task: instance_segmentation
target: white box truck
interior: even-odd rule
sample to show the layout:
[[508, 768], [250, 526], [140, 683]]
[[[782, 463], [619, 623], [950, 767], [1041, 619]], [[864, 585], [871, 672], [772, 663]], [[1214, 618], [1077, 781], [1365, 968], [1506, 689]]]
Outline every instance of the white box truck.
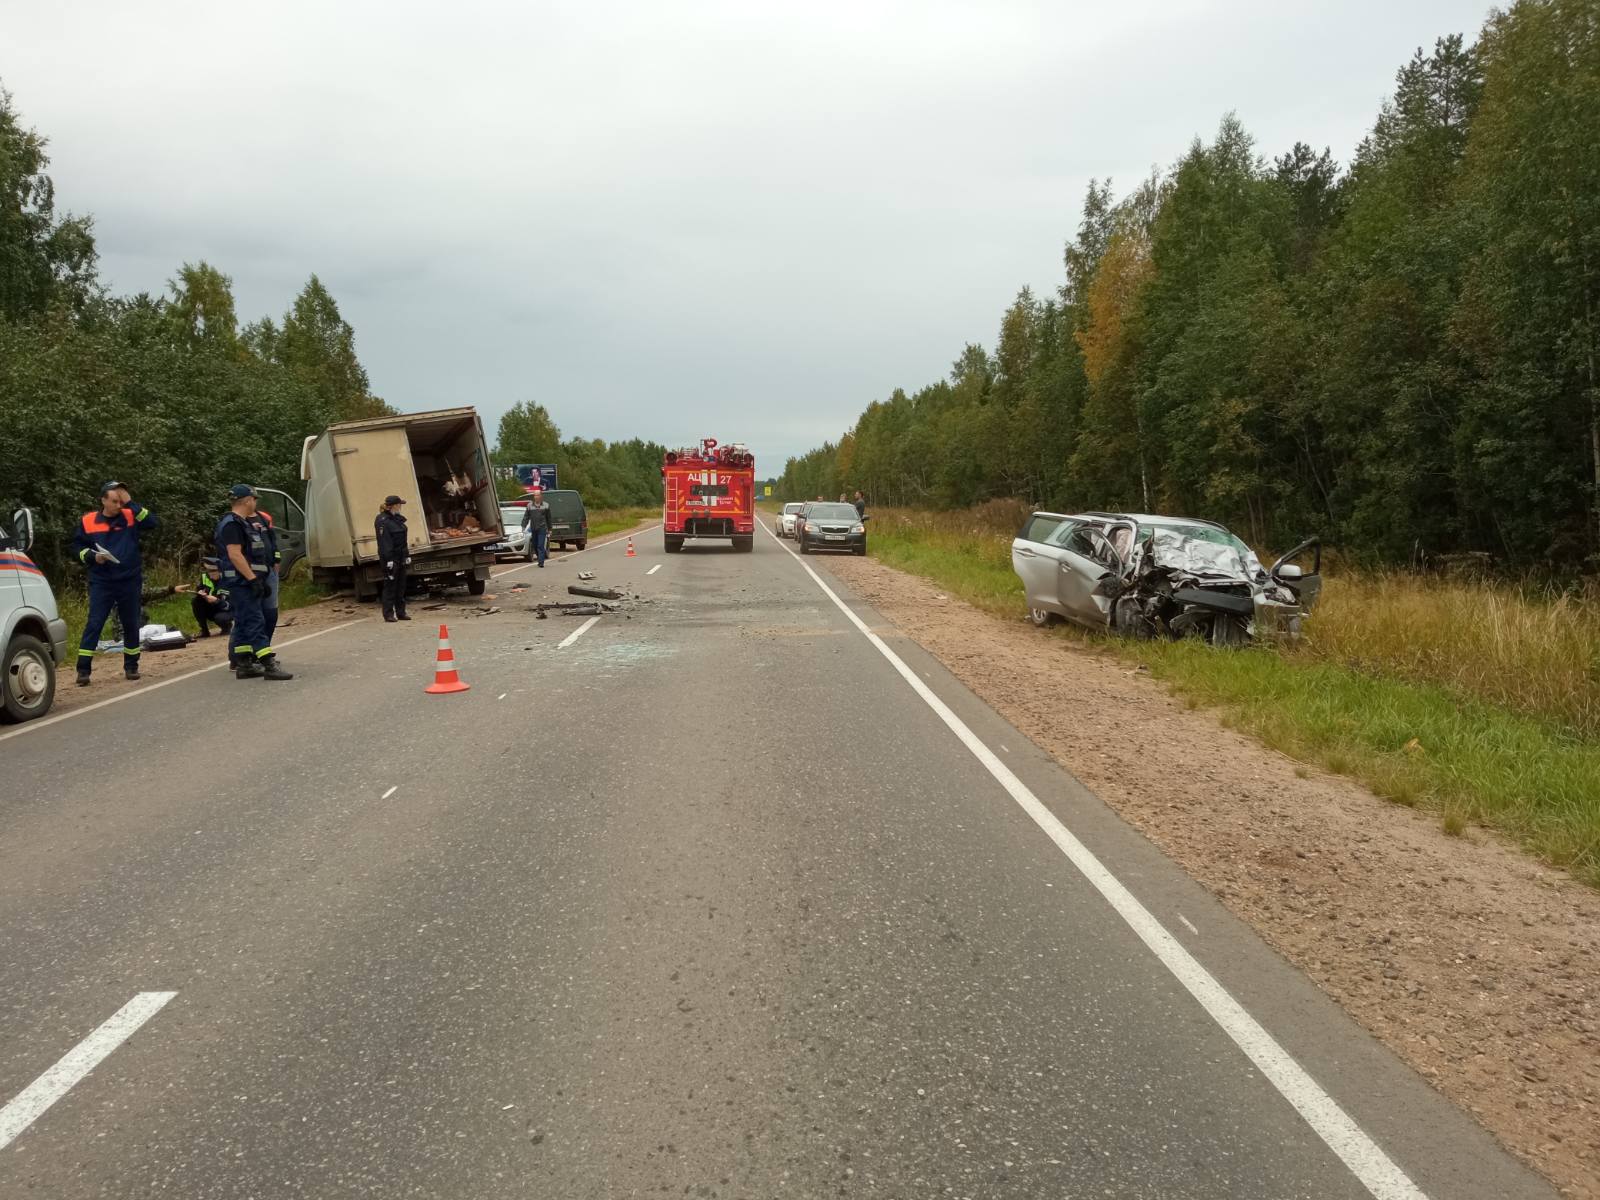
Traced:
[[473, 595], [484, 592], [495, 559], [490, 547], [504, 537], [488, 448], [479, 417], [471, 406], [338, 423], [304, 441], [301, 469], [306, 501], [303, 515], [288, 495], [259, 488], [261, 507], [274, 512], [285, 576], [300, 555], [308, 559], [313, 580], [353, 591], [358, 599], [373, 599], [381, 588], [385, 570], [377, 557], [375, 520], [387, 495], [400, 495], [406, 502], [412, 579], [464, 583]]
[[27, 553], [34, 541], [34, 523], [31, 509], [18, 509], [9, 530], [0, 524], [0, 720], [17, 722], [44, 716], [53, 704], [58, 667], [64, 663], [67, 651], [67, 630], [48, 579]]

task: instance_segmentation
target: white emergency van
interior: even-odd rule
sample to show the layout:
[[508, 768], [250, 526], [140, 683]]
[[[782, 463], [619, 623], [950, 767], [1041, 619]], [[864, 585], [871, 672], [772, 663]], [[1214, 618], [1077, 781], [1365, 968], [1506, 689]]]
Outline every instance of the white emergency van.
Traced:
[[0, 524], [0, 719], [14, 723], [43, 716], [53, 704], [58, 666], [64, 663], [67, 651], [67, 630], [48, 580], [28, 554], [34, 542], [34, 516], [26, 507], [15, 513], [9, 528]]

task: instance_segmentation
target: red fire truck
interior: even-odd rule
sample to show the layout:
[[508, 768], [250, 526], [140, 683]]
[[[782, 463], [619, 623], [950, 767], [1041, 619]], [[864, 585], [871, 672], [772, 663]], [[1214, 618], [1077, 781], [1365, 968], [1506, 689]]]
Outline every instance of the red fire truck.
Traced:
[[719, 445], [716, 439], [706, 438], [696, 448], [668, 451], [662, 469], [664, 484], [664, 548], [669, 554], [681, 551], [685, 538], [730, 538], [736, 551], [752, 551], [755, 527], [754, 504], [754, 455], [742, 444]]

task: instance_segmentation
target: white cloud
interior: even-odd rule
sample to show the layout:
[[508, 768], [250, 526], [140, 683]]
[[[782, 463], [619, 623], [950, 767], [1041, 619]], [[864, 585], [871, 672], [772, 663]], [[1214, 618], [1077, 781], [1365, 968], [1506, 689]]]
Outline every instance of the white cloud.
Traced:
[[770, 464], [842, 431], [868, 400], [939, 378], [966, 340], [991, 340], [1003, 308], [1021, 284], [1053, 288], [1088, 178], [1110, 174], [1126, 186], [1235, 109], [1267, 154], [1303, 139], [1347, 159], [1410, 51], [1448, 32], [1475, 33], [1490, 6], [1476, 0], [1322, 3], [905, 3], [455, 4], [13, 4], [0, 34], [0, 75], [29, 121], [50, 137], [61, 203], [96, 215], [105, 275], [119, 291], [159, 290], [182, 261], [205, 258], [234, 276], [241, 314], [279, 313], [313, 270], [336, 292], [378, 392], [405, 408], [472, 401], [490, 418], [523, 397], [545, 402], [568, 434], [745, 440]]

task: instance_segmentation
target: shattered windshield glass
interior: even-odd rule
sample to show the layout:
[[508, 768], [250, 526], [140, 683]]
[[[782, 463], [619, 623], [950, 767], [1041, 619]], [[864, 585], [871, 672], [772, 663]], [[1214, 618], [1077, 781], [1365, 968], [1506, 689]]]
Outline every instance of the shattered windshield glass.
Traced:
[[1209, 526], [1173, 523], [1147, 526], [1153, 537], [1154, 560], [1158, 565], [1193, 574], [1252, 580], [1262, 569], [1254, 553], [1238, 538], [1224, 530]]

